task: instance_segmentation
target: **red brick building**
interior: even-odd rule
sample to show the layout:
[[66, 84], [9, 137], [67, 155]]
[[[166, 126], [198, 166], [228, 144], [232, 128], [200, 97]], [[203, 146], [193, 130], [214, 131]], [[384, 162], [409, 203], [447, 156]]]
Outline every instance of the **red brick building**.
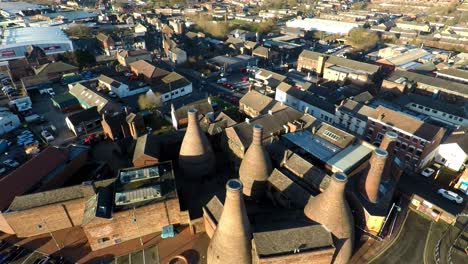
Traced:
[[400, 161], [405, 163], [405, 167], [410, 168], [415, 170], [423, 167], [432, 159], [435, 154], [434, 150], [438, 147], [445, 132], [443, 128], [435, 126], [405, 114], [380, 106], [376, 110], [374, 116], [369, 116], [365, 135], [366, 140], [378, 146], [382, 140], [386, 132], [393, 131], [398, 134], [398, 140], [395, 144], [395, 155]]

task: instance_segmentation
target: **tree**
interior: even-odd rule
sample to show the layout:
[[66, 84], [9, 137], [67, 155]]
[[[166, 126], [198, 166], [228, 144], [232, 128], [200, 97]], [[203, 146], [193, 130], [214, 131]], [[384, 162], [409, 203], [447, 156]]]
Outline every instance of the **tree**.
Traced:
[[374, 47], [379, 42], [379, 38], [377, 34], [374, 32], [367, 30], [363, 28], [355, 28], [351, 30], [347, 39], [347, 42], [353, 46], [355, 48], [359, 50], [366, 50]]
[[69, 36], [73, 38], [88, 38], [90, 37], [92, 32], [91, 29], [85, 26], [81, 25], [73, 25], [75, 26], [71, 26], [66, 32], [68, 35]]
[[162, 105], [161, 98], [161, 96], [156, 96], [158, 95], [153, 96], [149, 96], [145, 94], [143, 94], [138, 97], [138, 105], [141, 111], [142, 110], [150, 110], [150, 111], [154, 110]]
[[265, 34], [270, 32], [276, 29], [276, 25], [273, 20], [269, 19], [270, 20], [267, 20], [258, 24], [257, 31], [260, 33]]

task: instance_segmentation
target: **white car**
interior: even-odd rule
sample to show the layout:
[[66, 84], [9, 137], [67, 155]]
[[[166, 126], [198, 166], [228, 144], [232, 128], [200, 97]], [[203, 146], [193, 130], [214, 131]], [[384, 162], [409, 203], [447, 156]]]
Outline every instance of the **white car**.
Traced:
[[41, 133], [42, 137], [48, 142], [50, 142], [54, 140], [55, 139], [52, 135], [51, 133], [46, 130], [43, 130]]
[[19, 166], [19, 163], [16, 161], [12, 159], [8, 159], [4, 161], [3, 164], [10, 167], [15, 168]]
[[222, 78], [217, 80], [217, 84], [222, 84], [226, 82], [227, 82], [227, 78]]
[[421, 175], [427, 178], [431, 177], [434, 174], [435, 170], [431, 168], [425, 168], [421, 173]]
[[459, 195], [458, 194], [451, 191], [450, 191], [443, 189], [439, 189], [438, 192], [438, 194], [442, 195], [443, 197], [456, 203], [459, 204], [463, 203], [463, 198]]

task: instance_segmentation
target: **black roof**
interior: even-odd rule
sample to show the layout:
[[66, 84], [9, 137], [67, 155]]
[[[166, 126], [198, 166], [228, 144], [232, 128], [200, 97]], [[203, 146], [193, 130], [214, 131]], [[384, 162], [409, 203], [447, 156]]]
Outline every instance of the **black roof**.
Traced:
[[72, 124], [77, 125], [83, 122], [85, 122], [97, 120], [101, 118], [101, 117], [97, 110], [97, 107], [93, 107], [89, 108], [70, 115], [67, 117], [70, 121]]

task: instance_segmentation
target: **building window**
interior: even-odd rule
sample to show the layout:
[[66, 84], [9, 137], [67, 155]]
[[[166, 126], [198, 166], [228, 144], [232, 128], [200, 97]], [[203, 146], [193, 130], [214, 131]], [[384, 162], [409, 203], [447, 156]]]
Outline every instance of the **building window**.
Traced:
[[430, 108], [427, 108], [426, 106], [425, 111], [430, 111]]
[[411, 156], [407, 155], [405, 157], [406, 162], [407, 160], [408, 162], [411, 158]]
[[442, 115], [443, 117], [447, 117], [445, 116], [448, 114], [444, 113]]
[[434, 113], [438, 113], [438, 111], [434, 109], [431, 111]]
[[108, 241], [111, 239], [108, 237], [102, 237], [104, 238], [100, 238], [96, 241], [99, 243], [103, 243]]
[[407, 144], [406, 143], [402, 143], [401, 146], [402, 149], [405, 150], [407, 149]]
[[395, 143], [396, 147], [398, 147], [398, 149], [401, 145], [402, 144], [398, 141], [396, 141], [396, 145]]
[[452, 119], [453, 117], [453, 115], [449, 115], [449, 119]]
[[418, 139], [414, 137], [412, 139], [413, 142], [417, 143], [418, 141]]
[[419, 109], [423, 109], [423, 106], [418, 106]]
[[405, 135], [404, 138], [408, 140], [410, 139], [410, 136], [409, 135]]
[[387, 129], [387, 126], [383, 125], [385, 126], [382, 126], [382, 129], [385, 130]]
[[417, 149], [415, 155], [419, 157], [420, 155], [421, 157], [422, 151], [421, 149]]
[[181, 92], [184, 92], [185, 90], [185, 88], [183, 88], [182, 87]]
[[411, 106], [415, 107], [418, 106], [414, 103], [412, 103]]
[[408, 149], [408, 152], [413, 153], [415, 149], [415, 147], [414, 146], [410, 146]]

